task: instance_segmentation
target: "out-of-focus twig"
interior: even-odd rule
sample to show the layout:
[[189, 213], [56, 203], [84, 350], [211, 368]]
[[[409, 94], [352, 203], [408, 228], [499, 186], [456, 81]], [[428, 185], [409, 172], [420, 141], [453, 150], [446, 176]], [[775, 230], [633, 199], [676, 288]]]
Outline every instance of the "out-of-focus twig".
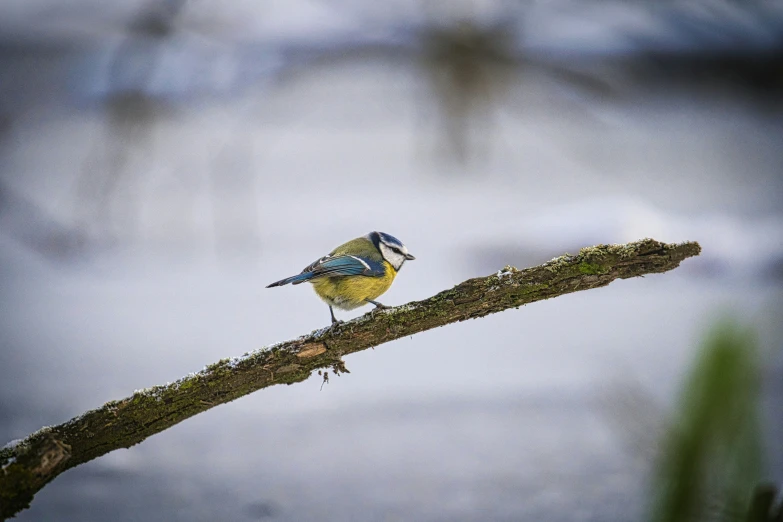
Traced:
[[16, 240], [26, 247], [47, 259], [53, 261], [61, 261], [73, 258], [84, 252], [88, 245], [88, 238], [82, 231], [76, 228], [62, 223], [36, 204], [10, 188], [0, 180], [0, 230]]
[[454, 26], [442, 28], [432, 25], [422, 36], [422, 66], [424, 74], [432, 89], [432, 98], [438, 107], [449, 151], [460, 161], [465, 161], [470, 151], [470, 131], [477, 123], [487, 127], [493, 116], [492, 112], [506, 95], [511, 77], [520, 64], [517, 59], [513, 48], [514, 36], [510, 26], [482, 27], [468, 20], [463, 20]]
[[770, 483], [764, 483], [756, 487], [753, 496], [750, 507], [744, 522], [783, 522], [783, 502], [776, 502], [781, 489]]
[[163, 41], [171, 37], [175, 30], [175, 24], [185, 5], [185, 0], [166, 0], [162, 2], [151, 2], [144, 6], [127, 25], [125, 38], [115, 52], [108, 69], [109, 94], [104, 102], [107, 114], [107, 132], [94, 149], [77, 184], [76, 208], [83, 227], [96, 237], [116, 235], [117, 230], [131, 227], [138, 203], [130, 186], [137, 181], [138, 174], [129, 163], [132, 157], [152, 158], [156, 153], [153, 133], [155, 124], [170, 113], [165, 102], [150, 95], [147, 90], [151, 78], [158, 66], [158, 54]]

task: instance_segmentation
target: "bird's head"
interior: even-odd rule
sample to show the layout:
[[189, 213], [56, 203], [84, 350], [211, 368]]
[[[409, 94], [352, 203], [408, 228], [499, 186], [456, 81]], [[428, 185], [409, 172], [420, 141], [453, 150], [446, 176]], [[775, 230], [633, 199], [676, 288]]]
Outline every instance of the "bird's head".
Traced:
[[416, 258], [408, 252], [408, 250], [402, 242], [396, 238], [386, 233], [376, 231], [368, 234], [367, 238], [374, 244], [385, 260], [389, 262], [395, 270], [399, 271], [406, 260], [413, 260]]

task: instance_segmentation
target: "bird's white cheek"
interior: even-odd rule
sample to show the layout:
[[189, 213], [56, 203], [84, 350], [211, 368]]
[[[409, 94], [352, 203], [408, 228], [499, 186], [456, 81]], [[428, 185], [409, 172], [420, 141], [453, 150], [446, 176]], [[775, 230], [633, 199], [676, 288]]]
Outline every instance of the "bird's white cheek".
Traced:
[[399, 270], [402, 265], [405, 261], [405, 256], [396, 252], [382, 243], [381, 244], [381, 254], [385, 260], [389, 262], [390, 265], [394, 267], [395, 270]]
[[380, 247], [381, 252], [385, 260], [389, 262], [395, 269], [395, 270], [399, 270], [404, 262], [405, 258], [403, 254], [398, 254], [382, 243]]

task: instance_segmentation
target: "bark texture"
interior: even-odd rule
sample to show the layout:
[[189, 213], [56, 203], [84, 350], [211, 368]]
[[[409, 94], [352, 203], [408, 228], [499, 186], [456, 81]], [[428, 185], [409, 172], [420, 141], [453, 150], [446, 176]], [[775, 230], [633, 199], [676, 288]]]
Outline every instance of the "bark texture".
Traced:
[[367, 314], [333, 329], [324, 329], [234, 358], [221, 360], [170, 384], [139, 391], [124, 399], [109, 402], [63, 424], [47, 427], [0, 450], [0, 515], [5, 519], [28, 507], [36, 492], [62, 472], [119, 448], [128, 448], [190, 417], [268, 386], [305, 381], [315, 370], [328, 368], [344, 372], [343, 356], [423, 331], [456, 322], [483, 316], [572, 292], [605, 286], [614, 280], [664, 272], [677, 267], [683, 259], [700, 254], [699, 243], [666, 244], [650, 239], [621, 245], [602, 245], [582, 249], [578, 255], [565, 255], [538, 266], [521, 270], [509, 266], [490, 276], [471, 279], [425, 300]]

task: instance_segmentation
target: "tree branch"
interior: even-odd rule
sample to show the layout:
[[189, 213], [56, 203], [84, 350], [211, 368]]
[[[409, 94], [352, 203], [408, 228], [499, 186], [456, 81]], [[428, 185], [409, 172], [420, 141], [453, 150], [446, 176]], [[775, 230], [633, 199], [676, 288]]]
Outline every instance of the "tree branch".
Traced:
[[487, 277], [471, 279], [425, 300], [366, 314], [333, 330], [325, 329], [234, 358], [221, 360], [173, 383], [140, 391], [125, 399], [109, 402], [63, 424], [45, 428], [0, 450], [0, 516], [9, 518], [28, 506], [36, 492], [62, 472], [117, 449], [130, 447], [190, 417], [268, 386], [304, 381], [316, 370], [326, 368], [344, 372], [343, 356], [423, 331], [468, 319], [481, 317], [511, 308], [577, 291], [605, 286], [614, 280], [664, 272], [676, 268], [683, 259], [700, 254], [699, 243], [666, 244], [647, 239], [622, 245], [604, 245], [582, 249], [578, 255], [565, 255], [538, 266], [522, 270], [509, 267]]

